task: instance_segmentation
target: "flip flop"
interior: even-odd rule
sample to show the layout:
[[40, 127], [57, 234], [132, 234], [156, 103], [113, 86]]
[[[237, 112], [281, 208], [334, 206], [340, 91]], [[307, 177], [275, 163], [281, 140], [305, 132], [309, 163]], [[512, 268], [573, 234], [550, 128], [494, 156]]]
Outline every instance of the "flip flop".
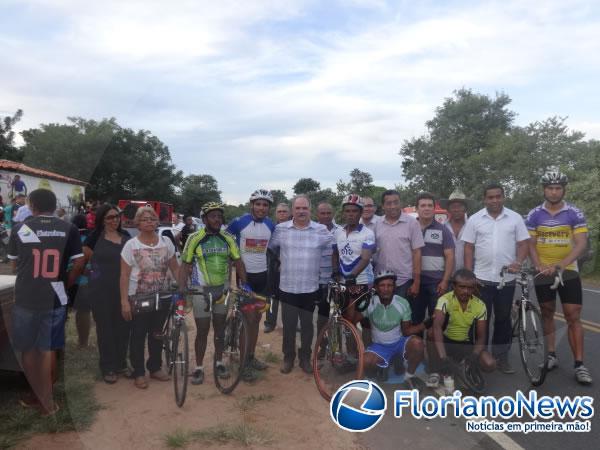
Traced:
[[41, 416], [44, 417], [51, 417], [57, 414], [60, 409], [59, 405], [56, 402], [53, 410], [51, 411], [45, 411], [45, 413], [42, 407], [42, 411]]

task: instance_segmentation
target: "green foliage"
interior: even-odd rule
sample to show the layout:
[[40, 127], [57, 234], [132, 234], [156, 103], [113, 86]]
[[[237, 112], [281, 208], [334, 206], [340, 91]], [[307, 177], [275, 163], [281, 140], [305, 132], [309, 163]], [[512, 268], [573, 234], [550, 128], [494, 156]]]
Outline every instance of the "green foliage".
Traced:
[[22, 153], [14, 144], [15, 133], [13, 130], [14, 125], [22, 118], [23, 112], [20, 108], [13, 116], [0, 117], [0, 159], [6, 159], [16, 161], [22, 161]]
[[142, 199], [175, 202], [175, 187], [181, 183], [182, 175], [181, 171], [177, 171], [171, 161], [169, 150], [159, 139], [148, 131], [142, 130], [136, 131], [120, 127], [114, 118], [104, 119], [100, 122], [78, 118], [69, 118], [70, 124], [42, 124], [39, 129], [30, 129], [22, 132], [25, 143], [23, 150], [25, 163], [30, 165], [73, 177], [90, 183], [86, 189], [88, 198], [96, 198], [114, 202], [120, 199]]
[[372, 183], [373, 179], [370, 173], [361, 171], [357, 167], [350, 172], [350, 180], [347, 184], [340, 179], [336, 184], [337, 191], [340, 196], [343, 196], [352, 193], [360, 195], [369, 195], [369, 190], [373, 187]]
[[273, 208], [274, 208], [280, 203], [288, 203], [289, 205], [289, 200], [286, 195], [285, 191], [281, 190], [273, 189], [275, 190], [271, 190], [271, 192], [273, 196]]
[[235, 218], [240, 216], [250, 211], [250, 207], [248, 202], [245, 206], [241, 204], [237, 206], [229, 205], [225, 205], [224, 214], [224, 221], [226, 224], [230, 222]]
[[320, 183], [312, 178], [300, 178], [293, 188], [293, 192], [297, 195], [302, 194], [308, 194], [314, 192], [320, 191]]
[[211, 175], [206, 174], [202, 175], [192, 175], [184, 177], [181, 186], [181, 192], [179, 198], [179, 208], [183, 213], [192, 214], [199, 217], [201, 206], [208, 202], [221, 202], [221, 192], [218, 188], [217, 180]]

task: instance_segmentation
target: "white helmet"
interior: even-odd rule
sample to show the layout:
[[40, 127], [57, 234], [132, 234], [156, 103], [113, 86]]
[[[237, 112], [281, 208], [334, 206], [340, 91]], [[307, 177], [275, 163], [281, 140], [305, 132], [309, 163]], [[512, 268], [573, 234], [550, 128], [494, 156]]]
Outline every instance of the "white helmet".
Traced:
[[271, 205], [273, 202], [273, 197], [270, 191], [263, 189], [258, 189], [252, 193], [250, 197], [250, 202], [253, 202], [257, 200], [265, 200], [269, 202]]

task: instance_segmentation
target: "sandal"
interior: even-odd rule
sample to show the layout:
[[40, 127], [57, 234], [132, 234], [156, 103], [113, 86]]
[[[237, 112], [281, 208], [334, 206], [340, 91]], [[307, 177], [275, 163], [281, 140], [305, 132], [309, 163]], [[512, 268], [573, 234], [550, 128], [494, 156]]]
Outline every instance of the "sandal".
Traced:
[[135, 387], [139, 388], [140, 389], [147, 389], [148, 387], [148, 383], [145, 376], [139, 376], [135, 378], [134, 383]]
[[118, 378], [117, 374], [113, 372], [106, 373], [103, 377], [104, 382], [108, 384], [113, 384], [117, 382]]

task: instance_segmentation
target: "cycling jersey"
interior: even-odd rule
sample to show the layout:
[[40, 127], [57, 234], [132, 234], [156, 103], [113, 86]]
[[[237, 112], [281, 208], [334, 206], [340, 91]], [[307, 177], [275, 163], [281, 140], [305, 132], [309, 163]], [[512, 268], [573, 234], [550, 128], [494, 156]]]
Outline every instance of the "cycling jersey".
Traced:
[[262, 220], [257, 220], [249, 213], [248, 213], [233, 220], [227, 228], [228, 232], [235, 236], [247, 273], [258, 273], [267, 271], [267, 266], [266, 251], [272, 233], [275, 227], [272, 221], [267, 217]]
[[470, 298], [464, 311], [463, 310], [458, 299], [454, 294], [454, 291], [450, 291], [439, 298], [435, 309], [448, 314], [449, 318], [447, 326], [444, 331], [444, 335], [451, 340], [462, 342], [469, 341], [469, 332], [474, 321], [481, 320], [487, 320], [487, 310], [484, 302], [478, 298], [474, 296]]
[[400, 323], [406, 321], [411, 321], [411, 309], [407, 300], [399, 296], [395, 295], [389, 305], [384, 306], [377, 295], [374, 295], [364, 315], [370, 320], [372, 333], [372, 338], [373, 342], [381, 344], [390, 344], [398, 342], [402, 337], [402, 333]]
[[182, 255], [182, 262], [189, 264], [195, 263], [196, 269], [202, 277], [203, 282], [198, 279], [194, 279], [194, 270], [192, 273], [192, 284], [195, 285], [203, 284], [207, 286], [220, 286], [226, 284], [228, 277], [228, 272], [229, 260], [236, 260], [240, 259], [240, 255], [238, 247], [233, 236], [222, 230], [215, 234], [208, 234], [205, 227], [197, 232], [190, 235], [187, 240]]
[[[539, 257], [542, 264], [549, 265], [553, 265], [559, 262], [567, 256], [573, 250], [573, 235], [580, 233], [587, 233], [588, 229], [584, 215], [579, 209], [565, 202], [561, 210], [557, 214], [553, 215], [545, 208], [545, 204], [540, 205], [529, 212], [526, 222], [526, 225], [531, 236], [537, 238], [536, 249]], [[577, 263], [574, 262], [565, 268], [577, 271]]]
[[[345, 227], [338, 227], [335, 231], [334, 238], [333, 251], [337, 252], [339, 256], [339, 269], [342, 275], [347, 276], [360, 263], [362, 250], [367, 249], [373, 251], [376, 249], [374, 233], [370, 229], [360, 223], [357, 228], [348, 234]], [[373, 283], [373, 270], [370, 262], [361, 273], [356, 277], [356, 284], [369, 284]]]

